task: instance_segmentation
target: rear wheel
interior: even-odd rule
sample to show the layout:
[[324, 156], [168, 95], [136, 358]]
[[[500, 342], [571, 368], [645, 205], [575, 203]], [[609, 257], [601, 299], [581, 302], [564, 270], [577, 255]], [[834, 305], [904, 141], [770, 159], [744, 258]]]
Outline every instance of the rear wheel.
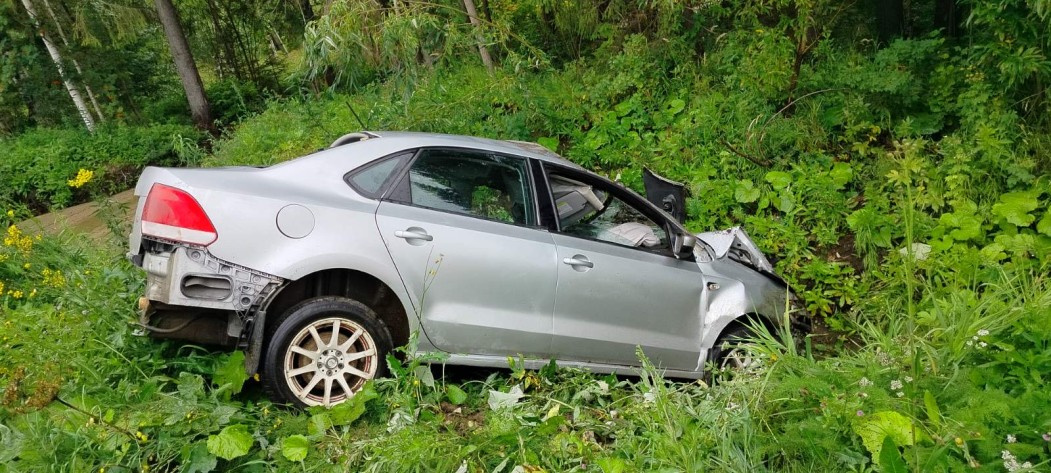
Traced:
[[283, 401], [301, 406], [330, 406], [346, 401], [362, 388], [367, 380], [386, 375], [385, 357], [393, 348], [392, 338], [387, 327], [370, 308], [355, 300], [341, 297], [321, 297], [307, 300], [291, 308], [274, 326], [264, 358], [264, 387], [278, 401]]

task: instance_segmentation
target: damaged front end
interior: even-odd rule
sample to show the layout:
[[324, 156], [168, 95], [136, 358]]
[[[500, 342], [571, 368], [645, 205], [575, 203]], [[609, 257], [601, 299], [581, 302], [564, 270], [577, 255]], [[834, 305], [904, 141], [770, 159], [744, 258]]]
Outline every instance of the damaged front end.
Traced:
[[724, 230], [697, 234], [698, 239], [706, 243], [712, 251], [712, 258], [719, 259], [726, 257], [750, 267], [755, 270], [777, 277], [770, 262], [741, 227], [734, 227]]
[[213, 256], [204, 247], [143, 238], [141, 254], [133, 260], [147, 272], [146, 294], [140, 301], [141, 316], [140, 323], [149, 335], [158, 338], [176, 339], [209, 345], [233, 346], [246, 348], [256, 314], [286, 281], [281, 278], [230, 263]]
[[[812, 327], [811, 319], [802, 302], [789, 287], [786, 281], [776, 273], [774, 267], [742, 227], [735, 227], [724, 230], [697, 234], [698, 240], [707, 246], [707, 255], [697, 255], [700, 261], [705, 257], [715, 260], [726, 258], [742, 265], [762, 275], [783, 289], [788, 295], [787, 306], [789, 314], [789, 321], [793, 330], [802, 333], [809, 333]], [[695, 249], [695, 253], [702, 253], [706, 250], [699, 245]]]

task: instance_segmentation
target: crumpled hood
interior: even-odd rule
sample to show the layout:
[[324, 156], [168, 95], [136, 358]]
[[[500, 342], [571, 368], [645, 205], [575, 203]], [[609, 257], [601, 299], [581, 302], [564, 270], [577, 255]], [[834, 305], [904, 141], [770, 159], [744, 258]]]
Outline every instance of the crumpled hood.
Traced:
[[733, 259], [751, 266], [758, 270], [773, 273], [774, 269], [770, 262], [741, 227], [734, 227], [726, 230], [700, 233], [695, 236], [710, 246], [714, 252], [714, 258], [721, 259], [728, 255]]

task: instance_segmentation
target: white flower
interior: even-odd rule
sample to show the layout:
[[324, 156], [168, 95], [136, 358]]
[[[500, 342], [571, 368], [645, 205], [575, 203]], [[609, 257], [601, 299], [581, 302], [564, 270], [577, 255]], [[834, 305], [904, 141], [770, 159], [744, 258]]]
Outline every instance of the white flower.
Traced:
[[906, 383], [911, 383], [913, 380], [914, 379], [910, 376], [906, 376], [903, 378]]
[[977, 333], [978, 336], [984, 336], [982, 337], [989, 335], [990, 332], [988, 330], [984, 329], [980, 329]]
[[1001, 456], [1004, 461], [1003, 463], [1005, 468], [1008, 472], [1014, 472], [1026, 468], [1030, 468], [1031, 464], [1027, 461], [1026, 464], [1019, 464], [1016, 457], [1008, 450], [1003, 450]]
[[904, 393], [902, 391], [898, 391], [896, 394], [899, 398], [904, 396]]
[[899, 380], [892, 380], [890, 383], [890, 389], [895, 391], [900, 390], [903, 388], [903, 383]]
[[861, 388], [872, 386], [870, 385], [874, 384], [866, 377], [864, 377], [860, 379], [858, 383]]
[[973, 341], [977, 341], [979, 340], [979, 336], [975, 335], [977, 336], [973, 336], [972, 339]]
[[983, 341], [979, 343], [979, 347], [982, 348], [984, 348], [988, 346], [989, 345], [985, 342]]
[[1011, 434], [1008, 434], [1006, 437], [1006, 442], [1010, 444], [1011, 443], [1016, 443], [1017, 440], [1015, 436]]
[[970, 347], [971, 346], [973, 346], [973, 340], [968, 340], [966, 343], [966, 345]]

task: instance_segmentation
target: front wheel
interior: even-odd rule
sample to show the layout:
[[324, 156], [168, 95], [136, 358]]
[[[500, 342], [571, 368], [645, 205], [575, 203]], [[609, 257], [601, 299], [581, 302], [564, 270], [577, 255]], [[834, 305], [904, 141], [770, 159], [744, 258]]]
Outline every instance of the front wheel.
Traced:
[[758, 367], [758, 360], [743, 345], [754, 338], [754, 332], [745, 325], [733, 325], [721, 335], [716, 344], [709, 352], [709, 361], [714, 373], [724, 373], [730, 376], [751, 371]]
[[283, 401], [302, 406], [331, 406], [346, 401], [362, 388], [367, 380], [386, 375], [386, 356], [393, 348], [392, 338], [387, 327], [370, 308], [355, 300], [341, 297], [320, 297], [307, 300], [293, 307], [279, 320], [268, 339], [269, 343], [265, 354], [263, 375], [264, 387], [278, 401]]

